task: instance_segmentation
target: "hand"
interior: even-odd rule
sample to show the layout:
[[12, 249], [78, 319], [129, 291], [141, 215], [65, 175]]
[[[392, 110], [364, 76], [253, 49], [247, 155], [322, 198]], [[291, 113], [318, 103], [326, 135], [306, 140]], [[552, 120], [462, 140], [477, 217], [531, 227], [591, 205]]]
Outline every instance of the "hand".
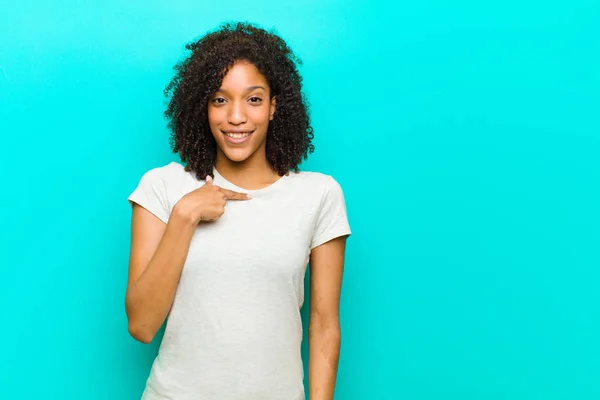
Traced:
[[188, 217], [196, 224], [202, 221], [208, 222], [218, 220], [224, 213], [225, 206], [227, 200], [239, 201], [243, 201], [251, 199], [250, 195], [245, 194], [225, 189], [213, 184], [212, 179], [208, 174], [205, 185], [183, 196], [181, 200], [175, 206], [179, 212]]

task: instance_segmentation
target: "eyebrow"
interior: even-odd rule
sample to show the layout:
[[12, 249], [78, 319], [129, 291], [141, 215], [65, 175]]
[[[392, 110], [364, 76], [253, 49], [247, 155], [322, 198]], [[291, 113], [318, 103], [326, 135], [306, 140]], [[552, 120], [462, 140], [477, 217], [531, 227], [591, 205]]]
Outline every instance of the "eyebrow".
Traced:
[[[259, 86], [251, 86], [246, 88], [246, 91], [249, 92], [250, 92], [257, 89], [262, 89], [266, 91], [266, 88], [258, 85]], [[228, 92], [224, 89], [220, 88], [215, 91], [217, 92], [226, 93]]]

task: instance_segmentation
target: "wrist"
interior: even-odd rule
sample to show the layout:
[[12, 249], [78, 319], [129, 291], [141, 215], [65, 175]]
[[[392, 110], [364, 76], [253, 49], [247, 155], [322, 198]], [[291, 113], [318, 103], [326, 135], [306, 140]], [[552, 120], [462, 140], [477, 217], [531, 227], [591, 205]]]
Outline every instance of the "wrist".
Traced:
[[184, 196], [184, 197], [177, 202], [173, 208], [172, 214], [179, 222], [187, 225], [191, 225], [195, 226], [199, 224], [201, 219], [200, 217], [200, 213], [194, 212], [195, 211], [193, 207], [190, 207]]

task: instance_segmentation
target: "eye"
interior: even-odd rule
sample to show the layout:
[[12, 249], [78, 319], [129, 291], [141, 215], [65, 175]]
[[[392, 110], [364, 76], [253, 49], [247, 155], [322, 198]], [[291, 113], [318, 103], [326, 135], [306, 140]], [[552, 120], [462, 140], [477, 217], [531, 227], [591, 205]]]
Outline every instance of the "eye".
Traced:
[[225, 99], [221, 97], [216, 97], [218, 98], [215, 98], [211, 101], [215, 104], [223, 104], [225, 101]]
[[249, 99], [249, 101], [252, 103], [259, 103], [263, 100], [259, 97], [254, 96]]

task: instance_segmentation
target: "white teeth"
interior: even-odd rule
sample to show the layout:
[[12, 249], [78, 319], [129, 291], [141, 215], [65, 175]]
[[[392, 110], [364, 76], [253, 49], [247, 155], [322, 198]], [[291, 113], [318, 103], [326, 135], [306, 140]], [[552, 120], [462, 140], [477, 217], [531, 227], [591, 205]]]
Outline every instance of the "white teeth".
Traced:
[[226, 133], [226, 135], [232, 138], [241, 139], [246, 137], [250, 135], [250, 133]]

